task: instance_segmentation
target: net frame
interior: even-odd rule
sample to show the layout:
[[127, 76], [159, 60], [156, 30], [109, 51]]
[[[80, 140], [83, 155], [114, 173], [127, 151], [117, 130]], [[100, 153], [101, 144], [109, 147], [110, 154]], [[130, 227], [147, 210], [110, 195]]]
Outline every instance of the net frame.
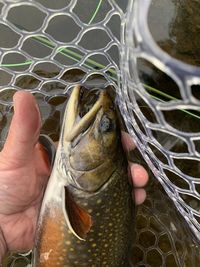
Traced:
[[[178, 110], [198, 110], [200, 102], [198, 99], [194, 98], [191, 92], [191, 85], [200, 85], [200, 68], [186, 64], [172, 57], [160, 48], [151, 35], [148, 24], [148, 13], [152, 0], [142, 1], [136, 0], [129, 3], [127, 18], [127, 23], [124, 36], [124, 43], [121, 64], [123, 89], [120, 91], [122, 100], [120, 104], [122, 114], [128, 114], [128, 116], [124, 117], [126, 125], [148, 165], [167, 193], [174, 203], [176, 207], [188, 224], [195, 236], [200, 242], [200, 224], [196, 218], [200, 219], [200, 212], [199, 205], [200, 195], [194, 186], [199, 184], [199, 178], [188, 175], [182, 172], [176, 165], [173, 160], [174, 158], [194, 160], [200, 162], [200, 155], [195, 148], [194, 140], [199, 140], [199, 132], [195, 133], [190, 133], [178, 130], [167, 123], [163, 115], [163, 111]], [[162, 102], [152, 98], [148, 93], [139, 77], [137, 63], [139, 57], [143, 58], [172, 78], [178, 85], [181, 95], [181, 99], [168, 102]], [[172, 135], [184, 141], [188, 147], [188, 153], [177, 154], [170, 151], [159, 143], [152, 133], [152, 130], [159, 131]], [[147, 120], [141, 111], [136, 98], [136, 93], [140, 96], [156, 116], [158, 123], [152, 123]], [[170, 170], [182, 179], [188, 182], [190, 188], [188, 190], [177, 186], [169, 179], [163, 169]], [[168, 161], [167, 165], [159, 161], [148, 144], [152, 144], [165, 155]], [[196, 198], [198, 204], [196, 209], [192, 208], [180, 195], [183, 194], [188, 195]], [[135, 118], [137, 117], [145, 130], [145, 132], [141, 130]]]

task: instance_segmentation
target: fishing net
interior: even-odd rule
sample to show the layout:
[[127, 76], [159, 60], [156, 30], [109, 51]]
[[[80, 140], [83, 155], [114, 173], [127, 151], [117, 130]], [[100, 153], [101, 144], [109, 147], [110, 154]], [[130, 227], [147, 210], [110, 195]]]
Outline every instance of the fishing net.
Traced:
[[[199, 105], [200, 105], [198, 92], [200, 81], [200, 68], [188, 65], [173, 58], [159, 47], [153, 39], [148, 26], [148, 11], [151, 1], [135, 1], [130, 4], [125, 34], [125, 41], [123, 49], [123, 55], [121, 63], [123, 86], [120, 97], [124, 101], [120, 101], [122, 110], [127, 116], [124, 117], [129, 131], [134, 137], [143, 155], [157, 178], [161, 183], [172, 200], [191, 228], [198, 239], [200, 239], [200, 188], [199, 169], [200, 165], [199, 148]], [[150, 75], [156, 75], [162, 80], [158, 84], [161, 88], [156, 88], [142, 82], [148, 80]], [[171, 144], [182, 143], [180, 151]], [[147, 69], [141, 71], [142, 63]], [[139, 106], [145, 105], [146, 112]], [[152, 72], [149, 76], [148, 70]]]
[[[172, 220], [167, 227], [162, 222], [167, 220], [165, 216], [160, 216], [161, 209], [159, 205], [167, 209], [168, 205], [163, 203], [170, 202], [169, 215], [174, 218], [172, 201], [187, 222], [194, 235], [199, 239], [200, 221], [200, 214], [199, 141], [199, 78], [200, 72], [198, 68], [187, 65], [170, 57], [170, 44], [165, 44], [167, 54], [154, 41], [148, 26], [148, 7], [157, 1], [93, 0], [62, 0], [52, 1], [48, 0], [10, 1], [0, 1], [0, 35], [4, 37], [0, 41], [0, 102], [1, 148], [4, 143], [12, 114], [12, 97], [15, 92], [24, 89], [32, 92], [35, 96], [39, 105], [42, 117], [42, 133], [48, 134], [53, 140], [57, 140], [59, 135], [61, 114], [68, 98], [68, 94], [75, 84], [80, 83], [89, 89], [94, 87], [105, 88], [111, 85], [117, 93], [119, 106], [127, 127], [148, 165], [171, 199], [167, 199], [164, 193], [147, 199], [146, 209], [143, 205], [138, 214], [139, 229], [137, 227], [136, 244], [133, 249], [134, 258], [133, 262], [137, 266], [197, 266], [197, 248], [190, 237], [189, 231], [184, 232], [178, 231], [186, 226], [178, 216], [177, 228], [172, 226]], [[27, 257], [18, 256], [14, 254], [8, 260], [7, 266], [14, 266], [31, 263]], [[140, 241], [145, 235], [147, 240], [154, 240], [149, 246]], [[198, 50], [197, 48], [195, 65], [199, 64]], [[153, 189], [160, 190], [157, 183]], [[189, 243], [188, 249], [183, 248]], [[180, 50], [180, 55], [186, 54]], [[162, 205], [159, 198], [163, 198]], [[169, 244], [168, 251], [165, 244]], [[150, 190], [151, 195], [155, 191]]]

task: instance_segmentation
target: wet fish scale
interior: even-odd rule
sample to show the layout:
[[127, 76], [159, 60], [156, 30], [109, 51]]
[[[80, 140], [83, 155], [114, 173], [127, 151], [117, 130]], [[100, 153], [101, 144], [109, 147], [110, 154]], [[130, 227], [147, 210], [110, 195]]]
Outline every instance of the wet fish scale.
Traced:
[[[127, 262], [128, 249], [133, 235], [133, 226], [130, 227], [133, 217], [133, 213], [129, 212], [133, 204], [132, 203], [130, 187], [126, 173], [126, 165], [118, 164], [119, 168], [111, 177], [111, 181], [107, 187], [99, 193], [88, 198], [79, 194], [76, 195], [76, 190], [73, 189], [73, 194], [78, 203], [83, 206], [91, 215], [94, 218], [92, 227], [86, 238], [86, 241], [81, 241], [70, 232], [64, 218], [62, 211], [55, 207], [55, 209], [47, 210], [44, 219], [40, 243], [40, 254], [36, 257], [41, 259], [41, 263], [38, 263], [40, 267], [57, 267], [89, 266], [100, 267], [98, 266], [122, 267], [121, 262]], [[52, 236], [48, 234], [52, 232]], [[48, 262], [44, 259], [48, 258]], [[63, 242], [59, 240], [65, 240]]]
[[66, 108], [61, 135], [51, 176], [47, 188], [44, 198], [40, 214], [35, 246], [34, 261], [34, 267], [73, 267], [77, 266], [82, 267], [127, 267], [128, 261], [128, 253], [133, 242], [133, 233], [134, 205], [131, 192], [132, 188], [128, 180], [127, 171], [127, 161], [120, 142], [119, 131], [116, 113], [112, 102], [107, 92], [103, 90], [99, 95], [98, 99], [88, 112], [80, 118], [79, 109], [84, 110], [85, 106], [83, 102], [79, 102], [80, 90], [80, 86], [76, 86], [72, 92]]

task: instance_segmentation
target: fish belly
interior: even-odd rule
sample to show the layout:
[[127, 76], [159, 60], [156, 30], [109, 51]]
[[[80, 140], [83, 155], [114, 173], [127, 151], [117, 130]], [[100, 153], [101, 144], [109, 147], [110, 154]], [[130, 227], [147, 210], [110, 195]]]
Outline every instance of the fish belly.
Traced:
[[131, 190], [127, 177], [123, 177], [124, 171], [113, 173], [112, 181], [109, 185], [102, 189], [99, 193], [87, 198], [83, 195], [72, 192], [77, 203], [90, 213], [92, 220], [92, 226], [84, 241], [79, 239], [71, 233], [67, 225], [61, 206], [56, 205], [48, 206], [45, 211], [42, 224], [39, 231], [35, 256], [35, 267], [117, 267], [128, 266], [128, 255], [133, 238], [134, 220], [134, 205], [131, 196]]

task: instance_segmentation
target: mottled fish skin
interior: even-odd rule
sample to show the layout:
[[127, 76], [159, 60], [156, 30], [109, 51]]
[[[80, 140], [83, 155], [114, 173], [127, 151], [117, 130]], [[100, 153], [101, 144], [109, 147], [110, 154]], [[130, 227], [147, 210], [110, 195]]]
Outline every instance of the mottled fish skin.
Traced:
[[[86, 192], [72, 185], [68, 185], [67, 189], [73, 197], [73, 200], [88, 213], [89, 213], [92, 219], [92, 225], [84, 240], [79, 239], [70, 231], [63, 212], [62, 198], [59, 196], [62, 194], [63, 186], [62, 182], [59, 182], [59, 172], [55, 172], [54, 179], [50, 180], [48, 187], [53, 195], [52, 198], [44, 203], [42, 210], [42, 216], [40, 216], [36, 243], [34, 255], [34, 267], [103, 267], [128, 267], [128, 254], [133, 241], [134, 205], [131, 192], [131, 186], [128, 180], [127, 173], [127, 164], [124, 153], [122, 149], [119, 136], [110, 165], [112, 171], [107, 178], [105, 183], [99, 189], [94, 192]], [[71, 163], [70, 170], [74, 177], [79, 170], [74, 169]], [[86, 178], [91, 176], [93, 170], [89, 170], [84, 174]], [[69, 150], [73, 151], [73, 146], [69, 146]], [[105, 171], [105, 175], [109, 173]], [[70, 151], [69, 155], [73, 154]]]
[[38, 252], [36, 256], [38, 260], [37, 266], [40, 267], [62, 267], [87, 266], [95, 267], [99, 266], [122, 267], [127, 260], [128, 256], [128, 252], [133, 235], [133, 223], [132, 202], [130, 188], [126, 174], [126, 166], [118, 163], [120, 166], [112, 175], [110, 183], [103, 188], [97, 195], [85, 198], [85, 194], [82, 198], [80, 193], [73, 189], [74, 196], [77, 194], [76, 198], [78, 203], [86, 209], [91, 215], [94, 218], [92, 227], [87, 236], [85, 241], [81, 241], [71, 233], [66, 224], [62, 210], [52, 204], [46, 211], [40, 236]]

